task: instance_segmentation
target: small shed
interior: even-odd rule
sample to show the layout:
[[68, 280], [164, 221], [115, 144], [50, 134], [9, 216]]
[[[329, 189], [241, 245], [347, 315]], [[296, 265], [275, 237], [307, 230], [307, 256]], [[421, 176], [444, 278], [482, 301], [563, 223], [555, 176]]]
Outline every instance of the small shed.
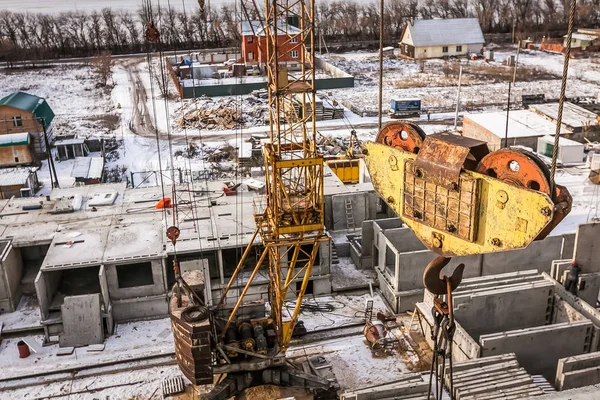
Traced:
[[[584, 157], [584, 144], [565, 138], [559, 138], [558, 155], [558, 160], [564, 165], [582, 164]], [[547, 136], [538, 137], [537, 152], [548, 157], [552, 157], [554, 146], [554, 136], [547, 135]]]
[[61, 161], [72, 159], [74, 159], [77, 157], [84, 157], [89, 154], [89, 150], [85, 143], [85, 139], [81, 138], [74, 138], [72, 139], [58, 140], [55, 142], [55, 146], [57, 149], [58, 156]]
[[35, 193], [39, 187], [39, 183], [37, 175], [37, 168], [23, 167], [15, 167], [11, 168], [4, 168], [0, 169], [0, 199], [9, 199], [14, 196], [17, 197], [29, 197]]
[[75, 178], [75, 181], [84, 183], [85, 185], [101, 183], [103, 177], [104, 167], [104, 157], [77, 157], [76, 159], [71, 173], [71, 177]]
[[[597, 132], [600, 128], [597, 116], [594, 112], [588, 110], [578, 105], [569, 102], [565, 102], [563, 111], [562, 124], [566, 128], [575, 133]], [[556, 124], [558, 113], [559, 103], [547, 103], [532, 105], [528, 108]], [[579, 135], [574, 139], [579, 140], [583, 140], [583, 135]]]
[[[470, 114], [464, 115], [463, 126], [463, 136], [487, 142], [491, 151], [499, 149], [505, 146], [524, 146], [537, 150], [537, 138], [547, 135], [554, 135], [556, 128], [555, 124], [541, 116], [528, 110], [510, 111], [508, 125], [508, 144], [505, 140], [507, 116], [505, 111]], [[561, 127], [561, 135], [570, 135], [571, 131]]]
[[6, 167], [20, 165], [28, 165], [34, 163], [36, 160], [36, 154], [31, 141], [31, 136], [27, 131], [22, 133], [16, 133], [0, 135], [0, 167]]

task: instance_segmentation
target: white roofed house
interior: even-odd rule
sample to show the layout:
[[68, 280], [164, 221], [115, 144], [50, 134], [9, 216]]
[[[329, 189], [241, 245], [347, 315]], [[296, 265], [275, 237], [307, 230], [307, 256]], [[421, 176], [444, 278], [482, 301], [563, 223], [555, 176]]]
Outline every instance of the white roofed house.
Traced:
[[480, 53], [485, 43], [482, 31], [477, 18], [458, 18], [456, 19], [447, 19], [415, 20], [408, 23], [405, 27], [402, 33], [400, 43], [400, 50], [402, 55], [415, 59], [440, 58], [448, 56], [462, 56], [474, 53]]

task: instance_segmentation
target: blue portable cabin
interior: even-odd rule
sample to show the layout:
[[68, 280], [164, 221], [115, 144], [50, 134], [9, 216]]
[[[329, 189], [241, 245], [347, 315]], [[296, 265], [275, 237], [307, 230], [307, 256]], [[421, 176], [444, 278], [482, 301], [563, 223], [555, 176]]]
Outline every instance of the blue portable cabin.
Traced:
[[392, 99], [391, 104], [391, 112], [402, 112], [404, 111], [417, 112], [421, 111], [421, 100], [416, 98], [398, 98], [396, 99]]

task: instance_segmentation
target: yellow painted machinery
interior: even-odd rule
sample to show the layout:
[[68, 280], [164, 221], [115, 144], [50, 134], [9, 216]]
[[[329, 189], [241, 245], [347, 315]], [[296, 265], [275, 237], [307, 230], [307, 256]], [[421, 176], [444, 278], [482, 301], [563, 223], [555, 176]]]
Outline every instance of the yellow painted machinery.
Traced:
[[518, 149], [503, 149], [490, 152], [485, 142], [449, 133], [426, 136], [418, 126], [406, 121], [394, 121], [384, 126], [374, 142], [367, 143], [364, 148], [365, 161], [376, 191], [428, 248], [444, 257], [463, 256], [525, 248], [534, 240], [544, 238], [570, 212], [572, 200], [566, 188], [558, 185], [553, 189], [548, 167], [533, 154]]

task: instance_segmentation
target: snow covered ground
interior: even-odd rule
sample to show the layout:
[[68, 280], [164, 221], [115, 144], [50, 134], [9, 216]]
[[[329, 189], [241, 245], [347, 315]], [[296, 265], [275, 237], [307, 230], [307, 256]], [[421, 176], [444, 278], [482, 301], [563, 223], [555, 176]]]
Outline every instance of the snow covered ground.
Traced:
[[[420, 73], [420, 67], [416, 62], [402, 59], [392, 59], [384, 61], [384, 105], [388, 105], [392, 98], [420, 98], [423, 102], [423, 109], [452, 107], [456, 104], [457, 92], [457, 80], [454, 72], [447, 79], [443, 72], [444, 60], [429, 60], [425, 62], [424, 73]], [[357, 84], [355, 88], [338, 89], [331, 91], [336, 98], [350, 102], [359, 109], [372, 112], [377, 110], [379, 64], [377, 60], [378, 54], [366, 52], [339, 53], [327, 57], [331, 62], [340, 68], [355, 75]], [[537, 68], [541, 71], [555, 75], [558, 79], [553, 79], [540, 73], [543, 79], [528, 81], [518, 81], [512, 88], [511, 96], [515, 102], [524, 94], [545, 94], [546, 98], [553, 99], [558, 98], [560, 87], [559, 77], [562, 73], [563, 57], [559, 55], [536, 51], [523, 51], [519, 59], [520, 65]], [[500, 82], [493, 76], [475, 76], [464, 74], [461, 95], [461, 105], [473, 104], [480, 108], [506, 102], [508, 95], [508, 82]], [[588, 59], [572, 60], [567, 88], [567, 97], [596, 97], [600, 89], [600, 65]], [[516, 50], [496, 52], [496, 61], [488, 63], [482, 60], [473, 61], [461, 60], [464, 66], [474, 66], [485, 72], [486, 66], [500, 68], [508, 56], [516, 54]]]
[[102, 88], [96, 88], [96, 80], [90, 66], [83, 64], [58, 64], [50, 66], [25, 70], [16, 70], [4, 69], [0, 75], [0, 98], [17, 91], [23, 91], [46, 99], [56, 116], [52, 124], [55, 134], [76, 134], [82, 137], [112, 133], [112, 123], [105, 117], [114, 115], [116, 109], [110, 100], [110, 89]]

